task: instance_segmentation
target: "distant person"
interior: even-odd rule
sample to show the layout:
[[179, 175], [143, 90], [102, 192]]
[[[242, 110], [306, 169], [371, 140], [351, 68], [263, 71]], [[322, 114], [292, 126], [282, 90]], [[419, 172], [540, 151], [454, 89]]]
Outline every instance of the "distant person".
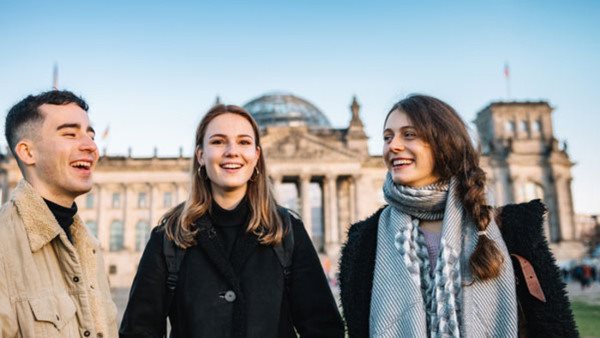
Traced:
[[98, 152], [94, 139], [95, 134], [87, 115], [88, 106], [84, 100], [68, 91], [50, 91], [34, 96], [28, 96], [11, 108], [6, 117], [5, 128], [6, 139], [24, 177], [14, 190], [9, 201], [0, 208], [0, 337], [117, 337], [116, 307], [112, 300], [99, 243], [91, 234], [77, 214], [76, 197], [86, 193], [92, 188], [92, 173], [98, 159]]
[[218, 104], [208, 111], [197, 127], [191, 177], [191, 191], [186, 201], [166, 214], [160, 225], [153, 230], [140, 262], [120, 329], [120, 337], [160, 337], [165, 334], [167, 316], [171, 325], [171, 337], [189, 338], [250, 337], [259, 338], [311, 337], [344, 337], [344, 330], [342, 321], [316, 252], [301, 221], [283, 208], [277, 206], [268, 182], [265, 160], [262, 153], [258, 126], [249, 113], [237, 106]]
[[[539, 201], [505, 207], [499, 217], [502, 222], [502, 234], [495, 220], [493, 210], [486, 202], [486, 176], [479, 164], [479, 155], [473, 146], [465, 123], [452, 107], [438, 99], [423, 95], [414, 95], [395, 103], [383, 122], [383, 159], [388, 169], [382, 192], [388, 204], [369, 218], [350, 227], [347, 243], [342, 251], [339, 275], [342, 307], [349, 337], [514, 337], [528, 332], [550, 336], [576, 337], [577, 333], [562, 281], [543, 237], [542, 225], [545, 208]], [[522, 286], [517, 288], [508, 248], [530, 258], [537, 257], [539, 261], [532, 262], [538, 271], [549, 305], [540, 307], [541, 301], [527, 294], [527, 301], [520, 304], [528, 322], [519, 322], [517, 298], [525, 284], [523, 277], [519, 276]], [[503, 236], [513, 239], [516, 231], [522, 232], [515, 241], [505, 243]], [[523, 231], [524, 224], [529, 232]]]
[[581, 281], [580, 279], [581, 285], [581, 289], [583, 290], [586, 288], [590, 287], [592, 282], [594, 278], [594, 272], [592, 268], [589, 264], [584, 264], [581, 269]]

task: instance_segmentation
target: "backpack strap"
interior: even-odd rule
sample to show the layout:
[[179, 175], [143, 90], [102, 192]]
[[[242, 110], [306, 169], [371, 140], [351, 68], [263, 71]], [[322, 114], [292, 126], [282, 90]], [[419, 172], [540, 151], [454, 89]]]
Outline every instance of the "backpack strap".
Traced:
[[[518, 264], [518, 266], [523, 274], [525, 284], [530, 295], [542, 302], [546, 302], [545, 296], [538, 278], [533, 266], [529, 260], [520, 255], [511, 252], [509, 251], [510, 256], [513, 257]], [[502, 216], [503, 207], [497, 207], [495, 211], [494, 216], [496, 223], [501, 230], [502, 227]], [[513, 265], [513, 269], [517, 269], [517, 265]], [[518, 278], [515, 276], [517, 283], [518, 285]]]
[[521, 256], [516, 254], [509, 254], [516, 259], [523, 274], [526, 286], [530, 294], [537, 299], [545, 303], [546, 299], [537, 276], [534, 269], [532, 265], [528, 260]]
[[175, 245], [173, 241], [169, 240], [165, 233], [163, 236], [163, 253], [165, 257], [168, 273], [166, 282], [165, 305], [164, 312], [165, 310], [165, 317], [167, 316], [170, 310], [178, 279], [178, 275], [185, 253], [185, 251]]
[[291, 282], [292, 262], [294, 246], [294, 236], [293, 227], [291, 223], [291, 218], [290, 211], [283, 207], [278, 207], [278, 212], [282, 220], [284, 231], [285, 231], [282, 242], [274, 246], [273, 248], [280, 263], [283, 269], [284, 277], [284, 282], [286, 290], [288, 289]]

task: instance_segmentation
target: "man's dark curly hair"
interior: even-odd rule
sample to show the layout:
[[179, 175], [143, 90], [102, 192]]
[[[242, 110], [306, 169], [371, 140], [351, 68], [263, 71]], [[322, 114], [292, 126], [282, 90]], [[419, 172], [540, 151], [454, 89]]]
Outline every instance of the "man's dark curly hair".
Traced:
[[11, 152], [17, 157], [15, 153], [15, 146], [23, 136], [22, 134], [27, 126], [43, 122], [44, 117], [39, 110], [39, 107], [44, 104], [63, 105], [74, 103], [87, 112], [89, 107], [83, 99], [69, 91], [63, 90], [53, 90], [34, 95], [30, 95], [25, 98], [13, 106], [9, 111], [6, 117], [5, 124], [5, 135]]

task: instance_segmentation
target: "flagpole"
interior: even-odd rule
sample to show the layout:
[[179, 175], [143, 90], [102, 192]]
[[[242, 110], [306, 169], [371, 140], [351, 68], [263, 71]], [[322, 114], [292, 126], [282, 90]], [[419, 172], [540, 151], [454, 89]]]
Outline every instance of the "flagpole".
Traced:
[[107, 125], [103, 132], [101, 136], [101, 138], [104, 143], [104, 147], [103, 152], [104, 152], [103, 156], [107, 156], [108, 152], [108, 148], [110, 139], [110, 132], [109, 134], [110, 128], [110, 124], [107, 124]]
[[53, 69], [53, 90], [58, 90], [58, 65], [55, 61]]
[[507, 100], [509, 100], [511, 96], [510, 89], [510, 71], [508, 62], [505, 62], [504, 69], [504, 74], [506, 85], [506, 96]]

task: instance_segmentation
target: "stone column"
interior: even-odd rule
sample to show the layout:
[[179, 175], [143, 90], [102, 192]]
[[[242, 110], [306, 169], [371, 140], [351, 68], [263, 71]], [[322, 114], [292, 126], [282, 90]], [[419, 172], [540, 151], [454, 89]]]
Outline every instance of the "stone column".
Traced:
[[185, 190], [182, 184], [176, 184], [176, 188], [175, 205], [176, 205], [182, 202], [186, 201], [187, 197], [185, 193]]
[[360, 202], [360, 193], [361, 187], [360, 180], [361, 176], [360, 174], [356, 174], [352, 176], [353, 186], [352, 193], [354, 198], [352, 199], [354, 203], [354, 214], [351, 216], [353, 217], [355, 221], [357, 221], [364, 217], [363, 214], [363, 209]]
[[312, 239], [312, 225], [310, 191], [310, 182], [311, 176], [308, 174], [304, 174], [300, 176], [300, 184], [301, 212], [302, 220], [309, 235]]
[[148, 188], [149, 192], [149, 213], [148, 221], [151, 228], [157, 225], [158, 220], [161, 216], [158, 211], [161, 207], [161, 201], [158, 190], [155, 184], [151, 183], [147, 183]]
[[357, 186], [357, 181], [358, 179], [356, 175], [353, 175], [349, 180], [349, 204], [350, 224], [355, 223], [359, 219], [357, 211], [357, 190], [356, 192]]
[[336, 250], [339, 246], [339, 235], [338, 212], [337, 183], [336, 185], [337, 176], [327, 175], [324, 182], [325, 189], [324, 189], [324, 196], [326, 216], [324, 227], [325, 246], [328, 253]]
[[102, 185], [97, 184], [96, 189], [96, 221], [98, 229], [97, 237], [100, 242], [100, 244], [103, 249], [107, 249], [109, 244], [108, 239], [108, 224], [103, 224], [106, 223], [103, 216], [106, 212], [104, 199], [103, 201], [104, 190]]
[[135, 222], [133, 218], [134, 212], [133, 208], [137, 208], [136, 200], [135, 191], [127, 186], [128, 185], [123, 184], [123, 202], [121, 206], [123, 213], [124, 239], [124, 249], [128, 251], [135, 251]]
[[[172, 185], [172, 191], [171, 189], [172, 197], [172, 201], [171, 206], [167, 207], [168, 209], [177, 205], [181, 202], [179, 198], [179, 188], [177, 183], [173, 182]], [[162, 201], [160, 205], [162, 207], [164, 207], [162, 203]]]
[[558, 217], [558, 223], [560, 224], [559, 231], [561, 240], [574, 240], [574, 230], [572, 212], [572, 201], [570, 201], [569, 191], [570, 189], [569, 179], [561, 177], [556, 177], [554, 181], [556, 188], [556, 206], [555, 217]]

